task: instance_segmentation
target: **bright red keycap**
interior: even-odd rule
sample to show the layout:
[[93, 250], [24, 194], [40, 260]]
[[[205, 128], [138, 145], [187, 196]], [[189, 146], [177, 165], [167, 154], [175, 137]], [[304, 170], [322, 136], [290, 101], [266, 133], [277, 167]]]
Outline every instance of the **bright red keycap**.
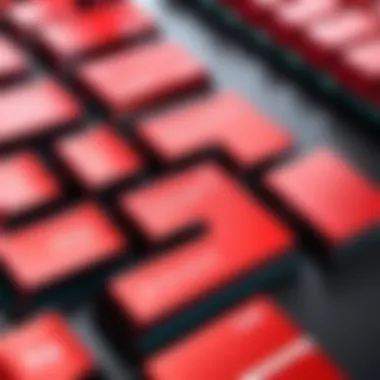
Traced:
[[380, 32], [379, 19], [373, 13], [368, 10], [354, 9], [351, 9], [334, 14], [335, 15], [314, 24], [307, 30], [304, 39], [305, 43], [304, 50], [309, 60], [316, 66], [329, 68], [333, 66], [331, 61], [337, 60], [345, 50], [363, 42]]
[[338, 244], [343, 243], [375, 225], [379, 220], [380, 215], [379, 198], [379, 193], [375, 186], [336, 154], [327, 150], [321, 149], [304, 158], [274, 170], [267, 178], [267, 184], [272, 191], [284, 201], [286, 205], [307, 221], [329, 242]]
[[11, 218], [29, 211], [34, 210], [51, 202], [57, 200], [61, 194], [60, 186], [58, 182], [45, 166], [43, 162], [32, 152], [23, 152], [0, 158], [0, 215], [6, 218]]
[[146, 380], [209, 380], [213, 379], [224, 380], [322, 380], [343, 380], [347, 378], [342, 372], [322, 351], [316, 342], [309, 336], [304, 334], [271, 300], [264, 298], [258, 298], [228, 313], [211, 323], [205, 326], [192, 335], [166, 349], [146, 361], [144, 368]]
[[45, 27], [51, 23], [67, 17], [79, 11], [76, 5], [76, 0], [27, 0], [29, 1], [15, 2], [8, 8], [4, 15], [7, 21], [20, 36], [29, 38], [37, 35], [41, 28]]
[[42, 135], [48, 134], [65, 129], [70, 126], [80, 118], [82, 112], [81, 108], [75, 99], [58, 84], [52, 80], [44, 78], [18, 86], [6, 91], [1, 92], [0, 97], [0, 146], [4, 144], [10, 144], [29, 139], [33, 139]]
[[193, 90], [203, 85], [206, 80], [206, 72], [204, 67], [195, 59], [175, 44], [164, 42], [139, 47], [132, 50], [127, 50], [95, 60], [82, 66], [79, 72], [79, 78], [82, 83], [106, 108], [113, 115], [118, 116], [135, 112], [147, 107], [156, 105], [172, 97], [187, 91]]
[[239, 166], [244, 168], [261, 164], [278, 157], [291, 148], [293, 142], [291, 134], [287, 132], [253, 108], [247, 101], [232, 93], [215, 94], [212, 98], [202, 100], [184, 108], [172, 111], [160, 116], [144, 121], [138, 130], [141, 137], [164, 161], [173, 161], [181, 159], [211, 148], [217, 148], [225, 153]]
[[76, 380], [81, 379], [85, 380], [95, 373], [95, 363], [87, 348], [83, 345], [71, 330], [65, 320], [57, 314], [51, 313], [39, 316], [15, 328], [0, 337], [0, 372], [5, 380]]
[[244, 275], [251, 270], [256, 270], [259, 277], [261, 269], [287, 257], [293, 246], [293, 239], [290, 231], [256, 200], [247, 193], [221, 170], [217, 166], [207, 165], [197, 167], [156, 183], [123, 198], [122, 203], [123, 210], [138, 224], [147, 237], [154, 241], [159, 241], [178, 232], [195, 223], [201, 223], [206, 228], [203, 236], [188, 244], [170, 251], [116, 278], [111, 284], [110, 295], [124, 315], [139, 329], [151, 327], [163, 318], [167, 317], [194, 302]]
[[105, 6], [97, 6], [90, 10], [81, 13], [77, 13], [76, 17], [67, 18], [42, 29], [39, 38], [55, 62], [61, 64], [72, 58], [75, 58], [100, 51], [118, 43], [127, 42], [151, 33], [155, 30], [155, 23], [152, 17], [146, 13], [136, 5], [132, 3], [119, 2], [115, 2]]
[[127, 240], [123, 235], [111, 222], [98, 206], [90, 203], [83, 203], [64, 212], [43, 220], [35, 224], [2, 237], [2, 258], [7, 272], [18, 291], [22, 294], [36, 292], [48, 286], [70, 278], [116, 258], [126, 250]]
[[14, 79], [21, 77], [26, 74], [29, 69], [29, 67], [26, 56], [23, 52], [14, 45], [10, 40], [5, 37], [0, 35], [0, 82], [7, 82]]
[[135, 176], [142, 170], [143, 164], [142, 159], [139, 154], [110, 127], [106, 125], [102, 125], [94, 128], [85, 130], [72, 135], [60, 141], [56, 146], [56, 153], [69, 170], [87, 189], [100, 190], [111, 186], [121, 181]]

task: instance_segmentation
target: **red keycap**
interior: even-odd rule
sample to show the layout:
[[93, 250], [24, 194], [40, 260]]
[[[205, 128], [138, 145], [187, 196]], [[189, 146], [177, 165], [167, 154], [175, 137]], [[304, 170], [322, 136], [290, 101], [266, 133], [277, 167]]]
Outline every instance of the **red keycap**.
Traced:
[[79, 11], [76, 5], [76, 1], [70, 0], [28, 0], [30, 1], [15, 2], [6, 10], [4, 17], [11, 26], [20, 36], [29, 38], [37, 35], [41, 28], [45, 27], [49, 24], [65, 18]]
[[125, 250], [127, 246], [127, 240], [123, 235], [108, 219], [96, 205], [89, 203], [84, 203], [62, 213], [43, 220], [31, 226], [14, 232], [2, 237], [1, 247], [3, 263], [9, 276], [17, 291], [23, 295], [33, 293], [82, 273], [86, 272], [102, 264], [118, 258]]
[[289, 1], [276, 8], [268, 27], [274, 36], [276, 40], [282, 43], [297, 47], [298, 47], [300, 39], [302, 41], [304, 30], [307, 26], [312, 25], [319, 20], [323, 20], [330, 15], [335, 14], [339, 9], [341, 5], [340, 0], [321, 0], [317, 1], [311, 0], [292, 0], [294, 1]]
[[239, 167], [246, 168], [267, 162], [280, 156], [290, 149], [293, 143], [291, 134], [282, 129], [274, 122], [265, 117], [252, 107], [249, 103], [232, 93], [221, 93], [206, 100], [202, 100], [182, 109], [171, 111], [161, 116], [144, 121], [138, 130], [140, 136], [158, 155], [164, 161], [175, 161], [193, 155], [198, 152], [216, 148], [226, 153]]
[[277, 169], [269, 175], [266, 182], [270, 189], [285, 202], [287, 206], [293, 210], [304, 219], [328, 241], [333, 244], [344, 243], [378, 223], [380, 215], [379, 192], [374, 185], [335, 153], [321, 149], [306, 157]]
[[81, 379], [85, 380], [95, 373], [95, 363], [87, 348], [82, 344], [70, 329], [67, 323], [62, 317], [57, 314], [51, 313], [39, 316], [17, 327], [0, 337], [0, 374], [4, 380], [76, 380]]
[[237, 5], [233, 5], [234, 8], [238, 10], [239, 14], [247, 21], [256, 25], [266, 26], [276, 10], [281, 6], [290, 1], [288, 0], [241, 0]]
[[115, 132], [108, 125], [102, 125], [91, 129], [85, 130], [67, 137], [59, 142], [55, 147], [56, 153], [69, 170], [87, 189], [100, 190], [107, 188], [126, 179], [134, 177], [141, 172], [143, 165], [142, 159], [138, 153]]
[[203, 85], [206, 80], [206, 72], [204, 67], [195, 59], [176, 45], [165, 42], [161, 42], [121, 52], [93, 61], [82, 66], [78, 75], [81, 82], [106, 108], [112, 115], [117, 116], [133, 113], [145, 108], [156, 105], [184, 92], [196, 89]]
[[341, 380], [348, 379], [343, 373], [322, 351], [316, 342], [309, 336], [304, 334], [271, 300], [264, 298], [257, 298], [228, 313], [189, 336], [147, 360], [144, 366], [145, 378], [149, 380], [209, 380], [213, 379], [224, 380], [322, 380]]
[[315, 24], [308, 29], [304, 38], [305, 45], [303, 49], [309, 61], [316, 66], [328, 69], [340, 64], [336, 62], [345, 50], [371, 38], [377, 34], [380, 30], [378, 19], [373, 13], [367, 10], [355, 9], [348, 9], [350, 10], [340, 12], [335, 15]]
[[357, 94], [365, 98], [367, 98], [379, 103], [380, 99], [380, 38], [349, 49], [345, 52], [342, 58], [342, 64], [339, 73], [336, 74], [338, 78], [344, 86], [352, 90]]
[[216, 166], [206, 164], [156, 183], [131, 195], [126, 195], [122, 201], [122, 208], [142, 230], [149, 239], [156, 242], [183, 230], [195, 223], [201, 223], [205, 228], [204, 234], [193, 242], [159, 255], [161, 256], [117, 277], [110, 285], [109, 293], [117, 308], [139, 331], [153, 326], [163, 319], [175, 314], [200, 299], [240, 278], [251, 270], [259, 278], [261, 270], [288, 258], [293, 245], [293, 239], [290, 231], [256, 200], [247, 193], [221, 170]]
[[55, 82], [49, 79], [44, 78], [15, 87], [7, 91], [3, 91], [0, 95], [0, 145], [12, 144], [18, 142], [29, 139], [34, 139], [42, 135], [51, 134], [57, 131], [63, 130], [72, 125], [80, 118], [82, 112], [81, 108], [74, 98]]
[[17, 79], [25, 75], [29, 71], [29, 66], [25, 54], [14, 45], [10, 40], [5, 37], [0, 35], [0, 58], [1, 56], [0, 65], [0, 83], [7, 82], [12, 80]]
[[58, 182], [41, 161], [33, 152], [22, 152], [0, 159], [0, 215], [7, 219], [37, 209], [58, 199], [61, 195], [61, 190]]
[[41, 30], [39, 38], [42, 43], [56, 64], [62, 64], [73, 58], [77, 58], [104, 50], [118, 43], [125, 42], [150, 34], [155, 30], [155, 23], [152, 17], [132, 3], [118, 2], [103, 6], [98, 6], [86, 12], [78, 13], [76, 17], [67, 18]]

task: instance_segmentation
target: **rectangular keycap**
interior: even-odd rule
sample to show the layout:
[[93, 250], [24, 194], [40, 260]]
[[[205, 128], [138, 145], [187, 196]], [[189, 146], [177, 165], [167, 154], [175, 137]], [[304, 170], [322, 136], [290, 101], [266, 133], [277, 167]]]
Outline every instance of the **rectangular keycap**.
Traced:
[[205, 67], [180, 47], [172, 43], [164, 42], [159, 42], [132, 49], [128, 49], [90, 62], [82, 66], [78, 73], [78, 78], [82, 86], [100, 102], [111, 115], [116, 116], [129, 115], [149, 107], [158, 105], [176, 96], [198, 88], [204, 85], [207, 77]]
[[33, 296], [37, 296], [46, 290], [61, 283], [85, 274], [105, 264], [118, 259], [126, 252], [128, 245], [128, 240], [124, 235], [108, 218], [99, 206], [90, 202], [82, 203], [63, 212], [42, 220], [32, 225], [1, 235], [1, 255], [7, 274], [16, 294], [15, 306], [23, 306], [23, 302], [33, 302]]
[[343, 373], [321, 349], [315, 340], [301, 331], [293, 321], [272, 301], [266, 298], [258, 298], [222, 316], [213, 322], [201, 328], [195, 333], [160, 352], [146, 361], [144, 365], [145, 380], [215, 380], [332, 380], [340, 380], [349, 379]]
[[158, 116], [141, 121], [137, 131], [140, 137], [158, 156], [163, 161], [169, 163], [190, 157], [203, 152], [212, 151], [222, 152], [237, 166], [244, 169], [256, 167], [269, 162], [283, 155], [290, 150], [293, 144], [292, 135], [275, 122], [266, 117], [237, 94], [230, 92], [224, 92], [201, 100], [185, 107], [175, 109]]

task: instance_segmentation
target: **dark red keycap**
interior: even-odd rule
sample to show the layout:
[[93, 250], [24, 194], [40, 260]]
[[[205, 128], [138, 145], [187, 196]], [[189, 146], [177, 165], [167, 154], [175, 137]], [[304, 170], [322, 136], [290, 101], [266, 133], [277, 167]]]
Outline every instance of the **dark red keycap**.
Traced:
[[80, 380], [90, 380], [96, 372], [96, 366], [92, 356], [87, 349], [71, 330], [66, 321], [60, 315], [53, 313], [36, 316], [31, 320], [16, 327], [0, 336], [0, 374], [4, 380]]
[[[275, 283], [288, 270], [283, 267], [290, 264], [293, 241], [290, 231], [257, 201], [216, 166], [207, 165], [197, 167], [153, 184], [122, 199], [122, 208], [141, 229], [150, 241], [157, 242], [184, 230], [195, 223], [201, 223], [205, 228], [203, 235], [190, 243], [161, 253], [160, 257], [151, 260], [117, 277], [111, 284], [109, 290], [109, 297], [113, 306], [108, 305], [105, 312], [121, 313], [125, 328], [130, 323], [135, 332], [147, 332], [168, 318], [177, 316], [198, 301], [212, 296], [214, 291], [221, 290], [250, 273], [250, 278], [260, 279], [262, 285], [269, 281], [262, 272], [276, 266], [279, 278], [271, 278]], [[125, 337], [126, 341], [133, 338]]]
[[14, 143], [35, 138], [65, 129], [73, 124], [80, 118], [82, 111], [80, 106], [74, 98], [63, 88], [57, 83], [49, 79], [43, 78], [16, 87], [0, 93], [0, 146]]
[[298, 47], [299, 40], [303, 38], [304, 29], [310, 25], [312, 25], [319, 20], [322, 20], [336, 13], [341, 7], [341, 0], [321, 0], [317, 1], [311, 0], [292, 0], [294, 1], [289, 1], [276, 8], [270, 21], [268, 27], [277, 41], [293, 46]]
[[345, 50], [369, 39], [380, 31], [379, 20], [373, 13], [366, 9], [348, 9], [350, 10], [340, 12], [326, 19], [316, 23], [306, 30], [304, 40], [304, 52], [311, 63], [318, 67], [329, 69], [339, 65], [335, 70], [339, 70], [341, 62], [337, 62]]
[[172, 111], [160, 116], [143, 121], [139, 127], [138, 132], [143, 141], [153, 149], [162, 160], [171, 162], [188, 157], [200, 152], [215, 148], [225, 153], [240, 167], [245, 168], [255, 166], [269, 161], [282, 155], [291, 148], [293, 143], [291, 134], [284, 130], [275, 123], [260, 113], [247, 102], [234, 93], [220, 93], [208, 99], [204, 99], [184, 108]]
[[274, 302], [266, 298], [257, 298], [234, 310], [230, 311], [183, 340], [178, 342], [147, 360], [144, 365], [145, 380], [209, 380], [213, 379], [224, 380], [337, 380], [349, 379], [343, 373], [322, 350], [313, 338], [302, 332]]
[[58, 156], [65, 165], [85, 188], [92, 190], [101, 190], [109, 187], [129, 178], [135, 177], [143, 170], [143, 161], [139, 154], [110, 127], [106, 125], [102, 125], [94, 128], [85, 130], [72, 135], [62, 140], [56, 145], [55, 149]]
[[29, 70], [29, 66], [26, 55], [14, 44], [10, 40], [4, 36], [0, 35], [0, 84], [5, 82], [9, 82], [15, 79], [17, 79], [25, 75]]
[[284, 201], [286, 205], [305, 220], [329, 242], [333, 244], [339, 244], [344, 243], [374, 226], [379, 220], [380, 215], [379, 192], [373, 184], [336, 154], [327, 150], [321, 149], [304, 158], [279, 168], [270, 174], [267, 179], [267, 184], [272, 191]]
[[76, 16], [63, 19], [41, 30], [39, 37], [40, 40], [56, 64], [62, 64], [73, 58], [78, 58], [92, 53], [96, 53], [111, 47], [118, 43], [127, 42], [151, 34], [156, 28], [153, 18], [133, 3], [119, 2], [112, 2], [106, 6], [97, 6], [90, 10], [82, 13], [77, 12]]
[[134, 113], [148, 107], [157, 105], [175, 96], [198, 88], [204, 84], [207, 78], [205, 69], [198, 61], [175, 44], [164, 42], [151, 44], [131, 50], [127, 50], [95, 60], [82, 66], [78, 74], [79, 79], [83, 86], [99, 100], [112, 115], [117, 116]]
[[337, 75], [338, 80], [347, 88], [353, 90], [355, 94], [371, 100], [375, 103], [380, 104], [380, 38], [375, 39], [351, 48], [346, 51], [342, 57], [342, 63], [339, 71]]
[[3, 263], [9, 276], [17, 291], [22, 296], [29, 295], [88, 271], [110, 261], [118, 258], [126, 249], [128, 241], [107, 217], [97, 205], [89, 203], [84, 203], [43, 220], [32, 225], [2, 236], [1, 247]]
[[58, 182], [35, 153], [28, 151], [7, 156], [0, 159], [0, 215], [6, 219], [11, 219], [17, 216], [39, 208], [52, 202], [57, 200], [61, 195], [61, 190]]

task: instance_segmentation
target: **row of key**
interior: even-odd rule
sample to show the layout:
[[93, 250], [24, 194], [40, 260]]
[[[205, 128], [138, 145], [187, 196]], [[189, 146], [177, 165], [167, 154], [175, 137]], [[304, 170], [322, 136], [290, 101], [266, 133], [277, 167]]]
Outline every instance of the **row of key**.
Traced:
[[[178, 97], [208, 87], [210, 78], [204, 65], [177, 45], [158, 36], [155, 20], [130, 1], [83, 2], [79, 5], [72, 0], [31, 0], [18, 2], [2, 1], [1, 19], [4, 31], [0, 38], [0, 184], [0, 219], [3, 225], [0, 235], [0, 256], [4, 274], [12, 290], [11, 308], [28, 318], [0, 336], [0, 376], [6, 380], [51, 380], [103, 379], [102, 371], [64, 319], [55, 312], [44, 312], [32, 318], [28, 312], [48, 291], [109, 264], [133, 256], [135, 230], [143, 238], [147, 258], [111, 277], [107, 282], [97, 309], [99, 325], [127, 360], [138, 359], [144, 380], [260, 380], [342, 380], [347, 378], [327, 356], [314, 340], [299, 329], [271, 299], [258, 297], [216, 318], [211, 318], [254, 292], [261, 291], [295, 273], [302, 236], [311, 233], [332, 256], [355, 239], [379, 229], [380, 196], [378, 187], [331, 149], [323, 147], [300, 158], [290, 158], [278, 165], [297, 146], [294, 137], [280, 125], [262, 114], [247, 101], [231, 91], [209, 92], [199, 99], [153, 115], [145, 115], [143, 111], [154, 109]], [[52, 76], [34, 74], [33, 64], [21, 46], [30, 43], [33, 53], [50, 64], [64, 82], [60, 83]], [[281, 218], [263, 201], [236, 179], [250, 170], [258, 178], [255, 188], [268, 202], [282, 210]], [[107, 121], [86, 121], [87, 98], [103, 111]], [[160, 176], [147, 184], [143, 176], [152, 170], [151, 160], [159, 168]], [[67, 177], [81, 190], [79, 199], [71, 200]], [[100, 201], [109, 194], [119, 218]], [[115, 126], [133, 124], [126, 139]], [[37, 148], [48, 146], [49, 161]], [[177, 337], [202, 324], [200, 328], [182, 338]]]

